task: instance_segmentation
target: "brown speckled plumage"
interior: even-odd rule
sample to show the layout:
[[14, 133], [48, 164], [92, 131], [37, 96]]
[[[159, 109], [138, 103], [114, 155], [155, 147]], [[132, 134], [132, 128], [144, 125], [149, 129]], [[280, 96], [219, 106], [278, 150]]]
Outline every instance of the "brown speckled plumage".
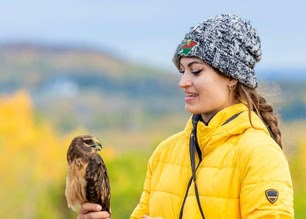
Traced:
[[97, 152], [97, 151], [101, 149], [102, 147], [98, 139], [92, 136], [88, 135], [81, 135], [83, 136], [78, 136], [73, 139], [70, 145], [67, 153], [68, 169], [68, 175], [66, 181], [66, 187], [65, 194], [67, 202], [69, 207], [75, 210], [81, 205], [86, 202], [96, 203], [101, 205], [103, 211], [108, 211], [110, 214], [110, 184], [108, 175], [106, 167], [103, 160]]

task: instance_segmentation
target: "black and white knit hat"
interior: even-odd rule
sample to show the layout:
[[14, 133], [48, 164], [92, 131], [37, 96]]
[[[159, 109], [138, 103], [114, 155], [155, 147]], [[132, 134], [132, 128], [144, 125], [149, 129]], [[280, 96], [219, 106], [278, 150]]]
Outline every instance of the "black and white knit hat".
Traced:
[[228, 14], [222, 14], [204, 21], [201, 23], [191, 28], [182, 41], [178, 46], [174, 56], [173, 61], [177, 68], [180, 69], [179, 64], [181, 57], [197, 57], [226, 75], [235, 78], [241, 83], [251, 88], [257, 88], [257, 81], [254, 69], [255, 63], [261, 59], [261, 46], [260, 39], [255, 30], [251, 25], [249, 21], [246, 21], [237, 16]]

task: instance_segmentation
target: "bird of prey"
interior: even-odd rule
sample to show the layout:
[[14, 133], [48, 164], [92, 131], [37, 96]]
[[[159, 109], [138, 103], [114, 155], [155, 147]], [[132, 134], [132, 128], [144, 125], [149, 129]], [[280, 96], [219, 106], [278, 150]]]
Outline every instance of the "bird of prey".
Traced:
[[66, 181], [66, 185], [65, 194], [68, 205], [68, 207], [76, 211], [84, 202], [96, 203], [101, 205], [103, 211], [108, 211], [110, 214], [110, 184], [107, 170], [103, 160], [97, 152], [101, 150], [102, 146], [98, 139], [90, 135], [80, 135], [73, 139], [67, 151], [68, 171], [68, 175]]

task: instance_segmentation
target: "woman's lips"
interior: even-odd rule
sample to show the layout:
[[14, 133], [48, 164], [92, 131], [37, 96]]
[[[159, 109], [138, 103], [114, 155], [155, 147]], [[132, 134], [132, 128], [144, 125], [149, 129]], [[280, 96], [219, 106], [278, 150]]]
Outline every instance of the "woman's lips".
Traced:
[[195, 93], [185, 93], [185, 101], [186, 103], [190, 103], [194, 101], [199, 95]]

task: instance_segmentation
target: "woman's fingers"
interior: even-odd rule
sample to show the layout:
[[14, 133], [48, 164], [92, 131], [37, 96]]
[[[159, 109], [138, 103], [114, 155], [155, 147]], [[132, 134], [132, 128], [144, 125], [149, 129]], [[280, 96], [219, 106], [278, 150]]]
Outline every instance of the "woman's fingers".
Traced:
[[153, 218], [147, 215], [143, 215], [142, 218], [143, 219], [164, 219], [161, 217], [155, 217]]
[[79, 212], [78, 219], [108, 219], [110, 218], [110, 214], [106, 211], [102, 211], [101, 212], [102, 208], [100, 205], [93, 203], [84, 203], [81, 208]]
[[84, 203], [81, 208], [79, 212], [81, 214], [85, 214], [89, 212], [95, 212], [103, 210], [101, 209], [103, 208], [99, 205], [94, 203]]
[[98, 212], [92, 212], [85, 214], [79, 214], [78, 219], [110, 219], [110, 216], [108, 212], [106, 211], [100, 211]]

